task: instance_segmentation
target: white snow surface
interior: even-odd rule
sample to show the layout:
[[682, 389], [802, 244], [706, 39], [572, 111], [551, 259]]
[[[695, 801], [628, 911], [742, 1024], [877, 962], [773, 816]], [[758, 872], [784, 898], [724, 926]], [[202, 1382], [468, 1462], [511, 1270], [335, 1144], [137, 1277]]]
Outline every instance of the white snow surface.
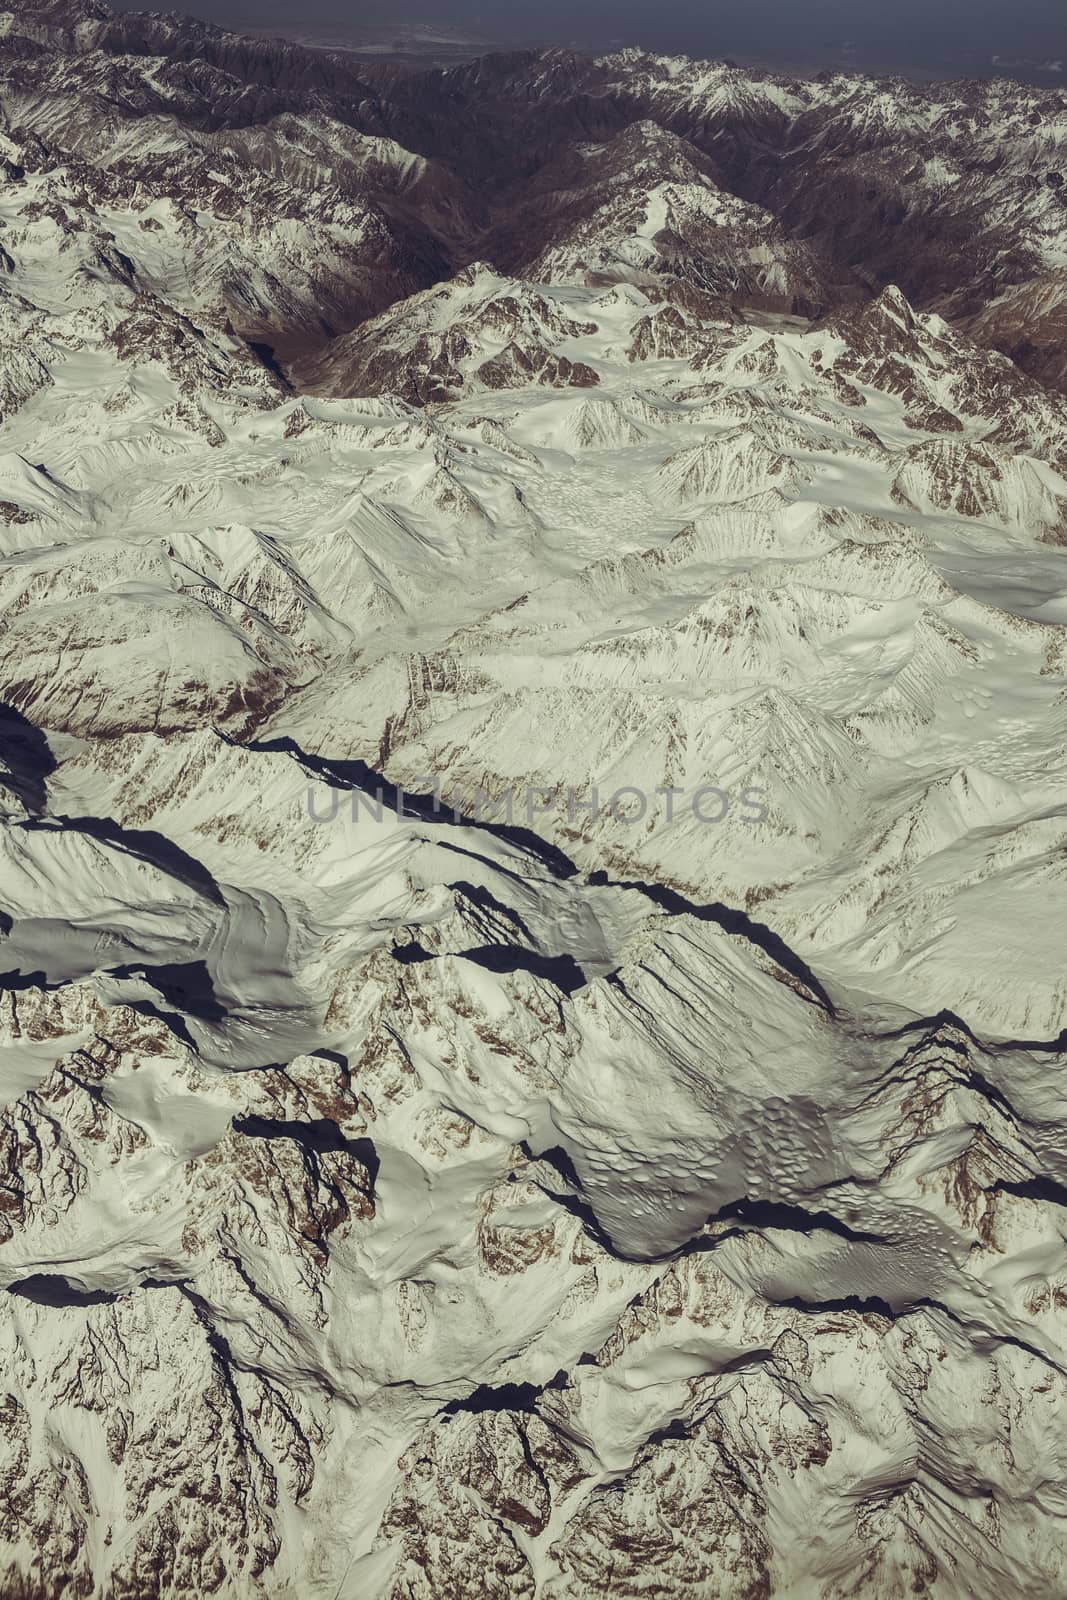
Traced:
[[[0, 1588], [11, 1595], [309, 1597], [374, 1600], [902, 1596], [979, 1600], [1067, 1593], [1067, 986], [1058, 936], [1067, 915], [1067, 405], [893, 290], [822, 325], [797, 317], [711, 318], [667, 305], [640, 284], [524, 283], [475, 267], [379, 318], [384, 347], [418, 366], [430, 337], [468, 331], [455, 397], [419, 407], [396, 395], [286, 394], [195, 286], [211, 243], [159, 205], [139, 289], [93, 264], [100, 219], [49, 214], [67, 178], [32, 173], [5, 191], [0, 379], [0, 1287]], [[571, 365], [522, 383], [484, 382], [481, 369], [521, 336]], [[641, 201], [632, 266], [692, 196], [668, 186]], [[282, 128], [303, 171], [341, 138], [294, 119]], [[410, 185], [421, 173], [384, 137], [360, 153]], [[307, 296], [308, 236], [292, 224], [295, 299]], [[733, 93], [727, 69], [696, 66], [692, 93]], [[203, 136], [206, 183], [241, 140]], [[639, 57], [628, 67], [674, 82], [687, 66]]]

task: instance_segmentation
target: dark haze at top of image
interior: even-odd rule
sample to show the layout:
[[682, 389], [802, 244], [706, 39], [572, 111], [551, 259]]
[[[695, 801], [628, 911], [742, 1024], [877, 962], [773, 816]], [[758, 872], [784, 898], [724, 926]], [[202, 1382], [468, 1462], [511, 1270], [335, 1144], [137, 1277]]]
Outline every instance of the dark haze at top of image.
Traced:
[[[191, 0], [181, 8], [212, 22], [244, 30], [272, 32], [388, 58], [417, 57], [447, 59], [520, 45], [564, 45], [600, 51], [635, 45], [658, 53], [681, 53], [696, 57], [730, 57], [798, 70], [832, 67], [933, 76], [1009, 74], [1052, 85], [1067, 82], [1067, 17], [1062, 0], [899, 0], [892, 6], [865, 0], [751, 0], [740, 6], [732, 0], [544, 0], [501, 5], [479, 0], [296, 0]], [[131, 0], [130, 9], [144, 9], [146, 0]]]

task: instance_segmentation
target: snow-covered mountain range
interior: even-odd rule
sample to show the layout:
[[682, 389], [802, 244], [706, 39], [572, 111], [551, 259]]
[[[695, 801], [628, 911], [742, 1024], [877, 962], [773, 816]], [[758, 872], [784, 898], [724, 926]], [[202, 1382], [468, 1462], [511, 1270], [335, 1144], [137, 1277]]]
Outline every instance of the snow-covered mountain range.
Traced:
[[1001, 1599], [1067, 1595], [1067, 982], [1057, 936], [1067, 914], [1067, 95], [1018, 85], [784, 78], [684, 59], [517, 54], [421, 74], [155, 15], [60, 0], [0, 16], [0, 1593], [15, 1600], [305, 1600]]

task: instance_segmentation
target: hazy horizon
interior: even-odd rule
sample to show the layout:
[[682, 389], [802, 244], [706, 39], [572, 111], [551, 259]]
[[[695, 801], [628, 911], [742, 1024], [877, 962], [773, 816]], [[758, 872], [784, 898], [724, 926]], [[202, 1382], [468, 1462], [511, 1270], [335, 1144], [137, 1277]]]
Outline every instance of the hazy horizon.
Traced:
[[[749, 0], [743, 7], [717, 0], [603, 0], [549, 0], [500, 8], [478, 0], [412, 0], [399, 4], [373, 0], [354, 5], [337, 0], [190, 0], [174, 8], [232, 27], [305, 32], [328, 29], [347, 32], [417, 23], [453, 29], [499, 44], [551, 42], [596, 49], [632, 44], [659, 51], [702, 56], [739, 55], [756, 59], [835, 64], [880, 65], [923, 72], [1021, 71], [1055, 85], [1067, 82], [1067, 28], [1062, 0], [900, 0], [893, 9], [852, 0], [812, 0], [803, 8], [791, 0]], [[144, 0], [143, 9], [158, 8], [161, 0]], [[133, 0], [122, 0], [128, 9], [138, 9]]]

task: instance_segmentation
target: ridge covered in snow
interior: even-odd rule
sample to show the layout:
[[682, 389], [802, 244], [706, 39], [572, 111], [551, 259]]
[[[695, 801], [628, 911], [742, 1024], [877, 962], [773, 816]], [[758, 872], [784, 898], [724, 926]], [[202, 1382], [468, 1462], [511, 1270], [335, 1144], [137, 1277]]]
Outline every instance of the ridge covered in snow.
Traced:
[[0, 1593], [19, 1598], [285, 1600], [706, 1600], [722, 1598], [1011, 1600], [1067, 1587], [1067, 991], [1056, 933], [1067, 911], [1067, 409], [1057, 283], [1067, 261], [1067, 97], [1005, 83], [920, 86], [835, 76], [810, 84], [679, 58], [513, 54], [417, 75], [168, 18], [61, 0], [4, 14], [0, 28], [0, 1316]]

